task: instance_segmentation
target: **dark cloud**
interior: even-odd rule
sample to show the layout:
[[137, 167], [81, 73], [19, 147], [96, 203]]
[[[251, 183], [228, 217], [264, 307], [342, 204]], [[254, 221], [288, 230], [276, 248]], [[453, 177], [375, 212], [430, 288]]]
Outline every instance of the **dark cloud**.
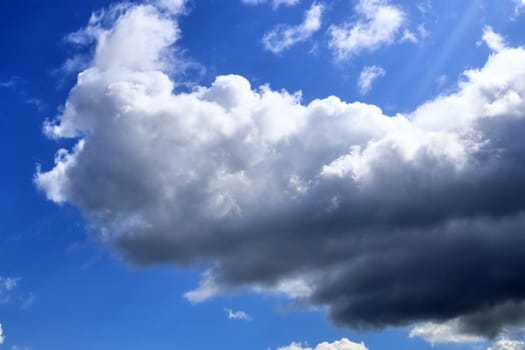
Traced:
[[[150, 5], [123, 5], [113, 27], [103, 30], [94, 18], [85, 31], [100, 41], [90, 68], [82, 73], [57, 121], [46, 126], [46, 132], [54, 138], [79, 138], [76, 149], [58, 152], [54, 169], [36, 174], [35, 182], [54, 202], [68, 202], [78, 206], [91, 224], [98, 228], [103, 238], [134, 264], [174, 263], [185, 266], [196, 265], [211, 268], [193, 299], [199, 301], [222, 291], [245, 287], [296, 294], [293, 282], [302, 281], [301, 296], [314, 304], [328, 306], [330, 318], [341, 325], [369, 329], [428, 321], [441, 322], [455, 320], [464, 333], [494, 337], [506, 327], [523, 323], [525, 256], [523, 252], [525, 232], [525, 143], [522, 137], [525, 126], [525, 49], [503, 48], [491, 56], [483, 68], [466, 72], [457, 92], [426, 103], [409, 115], [385, 116], [377, 106], [343, 102], [334, 96], [302, 105], [299, 94], [272, 91], [267, 85], [255, 90], [242, 76], [219, 76], [213, 85], [184, 94], [172, 94], [175, 85], [163, 71], [167, 65], [166, 50], [176, 39], [178, 30], [173, 19]], [[131, 60], [126, 55], [138, 45], [142, 47]]]

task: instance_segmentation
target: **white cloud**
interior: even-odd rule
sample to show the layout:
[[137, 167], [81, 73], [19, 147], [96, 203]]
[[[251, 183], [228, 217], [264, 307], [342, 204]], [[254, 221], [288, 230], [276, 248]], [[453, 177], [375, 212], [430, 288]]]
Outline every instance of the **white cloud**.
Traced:
[[458, 320], [454, 320], [443, 323], [437, 323], [429, 322], [418, 325], [412, 329], [409, 335], [412, 338], [419, 337], [432, 344], [447, 343], [455, 343], [464, 344], [481, 342], [485, 339], [479, 335], [466, 334], [462, 331]]
[[[288, 7], [293, 6], [298, 4], [301, 0], [271, 0], [272, 5], [272, 6], [275, 10], [281, 6], [286, 6]], [[269, 2], [270, 0], [241, 0], [242, 3], [250, 5], [254, 5], [263, 4]]]
[[222, 292], [220, 288], [215, 281], [211, 271], [204, 274], [200, 282], [198, 287], [194, 290], [185, 293], [184, 296], [186, 299], [192, 303], [200, 303], [210, 299], [214, 297]]
[[494, 32], [491, 26], [486, 26], [484, 29], [483, 35], [482, 39], [491, 50], [495, 52], [499, 52], [507, 48], [504, 38], [500, 35]]
[[376, 79], [385, 76], [386, 73], [384, 69], [381, 67], [373, 65], [374, 66], [370, 66], [364, 67], [360, 74], [358, 81], [359, 92], [363, 95], [367, 94], [371, 90], [372, 86]]
[[251, 320], [251, 317], [244, 311], [240, 310], [238, 311], [234, 311], [231, 309], [226, 308], [225, 310], [227, 318], [231, 320], [243, 320], [247, 321]]
[[297, 26], [279, 25], [263, 36], [263, 42], [265, 49], [277, 54], [300, 42], [306, 41], [316, 32], [321, 28], [323, 10], [325, 6], [319, 3], [314, 3], [309, 10], [306, 11], [305, 17], [303, 22]]
[[500, 339], [487, 349], [488, 350], [524, 350], [525, 348], [525, 342], [521, 341], [512, 340], [504, 339]]
[[5, 339], [5, 337], [3, 333], [2, 324], [0, 324], [0, 345], [4, 343]]
[[252, 288], [254, 292], [264, 294], [274, 294], [287, 296], [288, 298], [295, 299], [301, 299], [309, 297], [313, 293], [312, 285], [312, 281], [305, 277], [289, 277], [291, 278], [282, 279], [270, 286], [267, 285], [263, 286], [255, 286]]
[[288, 346], [278, 348], [278, 350], [368, 350], [368, 349], [363, 342], [357, 343], [351, 341], [343, 337], [341, 340], [333, 342], [334, 343], [323, 342], [317, 345], [316, 347], [312, 348], [302, 344], [294, 342]]
[[399, 7], [391, 4], [386, 0], [359, 0], [355, 7], [355, 10], [359, 17], [356, 21], [346, 23], [342, 25], [332, 25], [328, 31], [331, 37], [329, 44], [330, 48], [334, 51], [336, 58], [340, 60], [346, 59], [356, 55], [363, 51], [373, 51], [383, 46], [393, 44], [396, 40], [413, 41], [417, 41], [415, 34], [407, 30], [401, 31], [407, 20], [407, 14]]
[[157, 5], [158, 7], [167, 11], [171, 14], [173, 15], [177, 15], [182, 13], [185, 11], [185, 7], [187, 2], [187, 0], [152, 0], [152, 3]]

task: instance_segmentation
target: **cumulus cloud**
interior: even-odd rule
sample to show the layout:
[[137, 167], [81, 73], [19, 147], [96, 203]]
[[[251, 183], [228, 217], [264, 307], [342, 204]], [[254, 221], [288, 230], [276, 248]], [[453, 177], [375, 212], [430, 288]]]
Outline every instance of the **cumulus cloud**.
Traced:
[[243, 320], [247, 321], [251, 320], [251, 317], [244, 311], [240, 310], [238, 311], [234, 311], [231, 309], [226, 308], [225, 310], [227, 318], [231, 320]]
[[354, 21], [350, 21], [341, 25], [332, 25], [329, 30], [330, 40], [329, 45], [338, 60], [349, 59], [363, 51], [373, 51], [383, 46], [390, 45], [397, 41], [417, 41], [416, 35], [407, 29], [401, 30], [405, 27], [407, 20], [407, 15], [400, 7], [390, 4], [388, 0], [359, 0], [356, 5], [355, 9], [358, 19]]
[[179, 33], [174, 17], [152, 5], [121, 5], [118, 14], [107, 12], [101, 20], [90, 22], [86, 31], [94, 33], [95, 51], [90, 66], [79, 75], [60, 116], [43, 127], [50, 138], [77, 140], [74, 147], [57, 151], [54, 168], [37, 170], [35, 182], [51, 201], [76, 205], [91, 225], [98, 228], [102, 238], [135, 265], [168, 263], [210, 267], [200, 290], [186, 297], [197, 302], [224, 291], [240, 288], [266, 288], [270, 290], [294, 280], [304, 281], [304, 296], [311, 304], [325, 306], [331, 319], [341, 325], [364, 329], [426, 322], [443, 323], [457, 318], [466, 334], [494, 337], [507, 327], [523, 323], [525, 293], [523, 252], [525, 221], [525, 141], [525, 49], [507, 47], [491, 54], [483, 67], [466, 71], [455, 92], [424, 103], [409, 114], [389, 116], [376, 106], [357, 102], [347, 103], [334, 96], [303, 103], [299, 92], [276, 91], [265, 85], [253, 88], [245, 78], [237, 75], [219, 76], [211, 86], [201, 86], [188, 93], [173, 93], [176, 84], [164, 70], [172, 64], [168, 54]]
[[343, 337], [341, 340], [333, 342], [334, 343], [323, 342], [319, 344], [314, 348], [306, 346], [304, 346], [300, 343], [295, 342], [287, 346], [278, 348], [278, 350], [368, 350], [368, 349], [363, 342], [359, 343], [355, 343]]
[[324, 7], [322, 4], [314, 2], [310, 8], [306, 11], [304, 21], [300, 24], [296, 26], [282, 25], [277, 26], [269, 32], [265, 34], [262, 40], [265, 49], [274, 53], [277, 54], [300, 42], [306, 41], [316, 32], [321, 28], [322, 18]]
[[358, 81], [358, 87], [361, 94], [364, 95], [371, 91], [372, 86], [376, 79], [382, 77], [386, 74], [385, 70], [381, 67], [373, 65], [374, 66], [368, 66], [363, 69], [360, 74]]
[[256, 5], [270, 2], [272, 3], [272, 7], [275, 9], [279, 8], [281, 6], [286, 6], [288, 7], [296, 5], [301, 1], [299, 0], [270, 0], [272, 1], [266, 0], [241, 0], [242, 3], [250, 5]]
[[5, 339], [5, 337], [3, 333], [2, 324], [0, 324], [0, 345], [4, 343]]

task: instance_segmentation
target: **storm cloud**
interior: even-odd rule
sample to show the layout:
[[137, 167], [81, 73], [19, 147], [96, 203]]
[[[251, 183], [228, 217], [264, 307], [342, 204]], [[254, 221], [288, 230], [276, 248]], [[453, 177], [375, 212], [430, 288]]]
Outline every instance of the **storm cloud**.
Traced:
[[98, 228], [101, 237], [135, 265], [173, 263], [182, 266], [209, 266], [200, 287], [191, 294], [197, 302], [224, 291], [245, 288], [282, 292], [328, 308], [329, 317], [338, 324], [363, 329], [403, 326], [419, 322], [454, 322], [461, 333], [494, 338], [505, 328], [523, 324], [525, 295], [525, 244], [525, 49], [504, 46], [491, 53], [483, 67], [464, 72], [455, 92], [432, 99], [410, 113], [388, 116], [377, 106], [357, 102], [347, 103], [334, 96], [303, 103], [300, 92], [274, 91], [267, 84], [256, 88], [239, 75], [218, 76], [212, 86], [201, 86], [188, 93], [175, 93], [173, 46], [179, 35], [176, 11], [149, 5], [121, 5], [93, 16], [87, 27], [74, 35], [96, 45], [90, 67], [81, 73], [64, 106], [63, 113], [43, 127], [50, 138], [78, 140], [74, 149], [57, 151], [54, 169], [36, 171], [35, 184], [53, 201], [77, 206], [90, 224]]

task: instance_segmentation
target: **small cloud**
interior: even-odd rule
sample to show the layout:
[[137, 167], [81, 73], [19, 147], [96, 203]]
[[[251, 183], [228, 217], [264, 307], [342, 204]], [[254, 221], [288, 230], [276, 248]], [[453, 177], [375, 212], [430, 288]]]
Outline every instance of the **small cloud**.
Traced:
[[197, 288], [191, 291], [186, 292], [184, 295], [185, 298], [192, 303], [201, 303], [210, 299], [214, 297], [220, 293], [220, 289], [215, 280], [213, 275], [211, 271], [207, 271], [203, 276]]
[[[280, 6], [284, 6], [288, 7], [296, 5], [301, 1], [299, 0], [272, 0], [271, 2], [273, 9], [276, 9], [280, 7]], [[271, 1], [266, 0], [241, 0], [242, 3], [249, 5], [257, 5], [267, 3]]]
[[12, 294], [13, 291], [17, 286], [19, 279], [20, 278], [2, 277], [0, 275], [0, 304], [4, 304], [10, 301]]
[[455, 319], [444, 323], [438, 323], [428, 322], [420, 324], [414, 327], [409, 334], [409, 338], [421, 338], [432, 345], [442, 343], [450, 343], [463, 344], [483, 342], [484, 338], [478, 335], [468, 334], [463, 332], [459, 320]]
[[312, 348], [305, 344], [294, 342], [287, 346], [278, 348], [278, 350], [368, 350], [368, 349], [363, 342], [359, 343], [353, 342], [346, 338], [342, 338], [341, 340], [333, 342], [334, 343], [323, 342], [317, 345], [316, 347]]
[[232, 309], [225, 308], [225, 311], [228, 319], [233, 320], [243, 320], [248, 321], [253, 319], [245, 312], [241, 310], [237, 311], [233, 311]]
[[388, 1], [370, 0], [361, 0], [355, 5], [355, 10], [359, 17], [357, 21], [344, 23], [343, 25], [332, 25], [329, 30], [330, 38], [329, 46], [334, 52], [337, 59], [341, 60], [349, 58], [365, 50], [374, 51], [382, 46], [389, 45], [399, 40], [404, 40], [415, 39], [415, 35], [407, 31], [403, 32], [401, 30], [406, 24], [407, 15], [401, 8], [388, 3]]
[[321, 28], [322, 16], [324, 10], [324, 6], [318, 3], [314, 3], [309, 10], [306, 11], [305, 17], [303, 22], [297, 26], [279, 25], [269, 32], [265, 34], [262, 40], [265, 49], [274, 53], [274, 54], [278, 54], [299, 42], [302, 42], [307, 40], [316, 32]]
[[507, 46], [503, 37], [493, 31], [492, 27], [488, 26], [487, 25], [484, 29], [482, 40], [489, 48], [491, 50], [495, 52], [499, 52], [505, 49]]
[[521, 341], [511, 340], [506, 339], [502, 339], [497, 341], [493, 344], [486, 350], [525, 350], [525, 342]]
[[0, 345], [4, 343], [5, 339], [5, 337], [3, 333], [2, 324], [0, 324]]
[[370, 91], [375, 80], [386, 75], [386, 71], [381, 67], [373, 65], [374, 66], [368, 66], [364, 68], [361, 72], [359, 77], [358, 84], [359, 90], [362, 95], [366, 95]]

